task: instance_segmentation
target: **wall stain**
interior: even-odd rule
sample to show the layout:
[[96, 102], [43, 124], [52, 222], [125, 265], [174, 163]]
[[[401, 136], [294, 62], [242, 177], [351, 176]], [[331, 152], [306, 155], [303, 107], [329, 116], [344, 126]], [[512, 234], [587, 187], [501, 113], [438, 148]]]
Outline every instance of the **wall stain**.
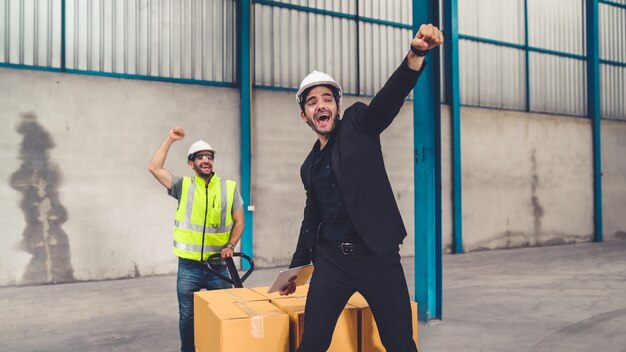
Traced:
[[616, 232], [615, 232], [613, 236], [617, 239], [626, 239], [626, 232], [624, 231], [618, 231]]
[[134, 270], [131, 277], [135, 277], [136, 278], [141, 277], [141, 274], [138, 266], [137, 263], [133, 263], [134, 265]]
[[70, 245], [67, 233], [60, 226], [68, 220], [68, 214], [59, 197], [58, 188], [62, 181], [62, 173], [58, 166], [50, 157], [50, 150], [55, 147], [52, 137], [37, 121], [36, 115], [32, 113], [21, 114], [21, 121], [16, 127], [16, 131], [24, 136], [20, 146], [19, 157], [22, 161], [20, 168], [12, 174], [9, 185], [23, 195], [20, 205], [23, 212], [26, 224], [20, 244], [20, 249], [32, 255], [31, 260], [27, 266], [20, 283], [25, 284], [57, 283], [75, 281], [71, 259]]
[[593, 234], [581, 235], [575, 235], [556, 232], [544, 233], [542, 241], [536, 242], [529, 240], [528, 233], [521, 231], [512, 231], [508, 230], [497, 234], [493, 237], [473, 244], [467, 244], [466, 253], [473, 252], [504, 249], [535, 247], [572, 244], [584, 242], [589, 242], [593, 240]]
[[533, 146], [531, 157], [531, 168], [532, 172], [531, 181], [531, 204], [533, 213], [534, 223], [534, 231], [535, 239], [536, 243], [540, 243], [540, 239], [542, 226], [542, 218], [544, 214], [544, 211], [537, 196], [537, 189], [539, 186], [539, 178], [537, 169], [536, 152], [536, 148]]

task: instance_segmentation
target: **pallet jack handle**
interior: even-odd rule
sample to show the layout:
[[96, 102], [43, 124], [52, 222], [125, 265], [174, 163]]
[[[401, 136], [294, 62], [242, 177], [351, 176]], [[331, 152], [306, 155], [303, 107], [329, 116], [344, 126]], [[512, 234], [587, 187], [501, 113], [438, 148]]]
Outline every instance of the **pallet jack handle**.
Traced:
[[[244, 282], [254, 270], [254, 263], [251, 257], [241, 252], [235, 252], [232, 257], [229, 257], [222, 262], [220, 253], [216, 253], [208, 257], [206, 261], [206, 265], [210, 271], [223, 280], [232, 284], [236, 288], [242, 288]], [[249, 268], [241, 278], [234, 262], [233, 257], [239, 257], [247, 260], [249, 264]], [[217, 269], [224, 266], [226, 264], [230, 277], [224, 275], [217, 271]]]

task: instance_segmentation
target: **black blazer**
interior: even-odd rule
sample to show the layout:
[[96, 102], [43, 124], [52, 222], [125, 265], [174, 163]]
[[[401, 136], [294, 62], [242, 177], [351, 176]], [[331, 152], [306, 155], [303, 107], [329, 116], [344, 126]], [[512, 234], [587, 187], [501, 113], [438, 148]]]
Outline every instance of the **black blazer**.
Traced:
[[[425, 61], [419, 72], [410, 69], [405, 59], [372, 100], [369, 106], [359, 102], [349, 107], [335, 128], [336, 141], [331, 153], [332, 170], [339, 186], [346, 208], [356, 230], [367, 245], [377, 253], [385, 253], [399, 246], [407, 234], [385, 169], [379, 136], [393, 121], [425, 66]], [[313, 249], [317, 241], [321, 215], [318, 202], [312, 195], [311, 175], [314, 147], [301, 166], [301, 178], [307, 195], [303, 218], [298, 241], [290, 266], [294, 267], [310, 263], [313, 258]], [[319, 139], [315, 145], [319, 148]]]

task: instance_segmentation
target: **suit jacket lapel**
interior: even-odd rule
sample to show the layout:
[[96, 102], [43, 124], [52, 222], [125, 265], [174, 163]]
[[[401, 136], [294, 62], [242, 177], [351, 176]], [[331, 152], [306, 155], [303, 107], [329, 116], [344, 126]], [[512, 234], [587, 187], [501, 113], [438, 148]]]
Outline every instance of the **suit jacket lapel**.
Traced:
[[335, 132], [335, 142], [333, 148], [331, 152], [331, 162], [333, 174], [339, 186], [342, 184], [341, 179], [341, 166], [340, 168], [341, 162], [340, 144], [341, 138], [340, 139], [341, 129], [341, 120], [338, 120]]
[[304, 162], [303, 163], [301, 170], [301, 175], [304, 186], [306, 191], [308, 192], [311, 188], [312, 165], [313, 156], [314, 152], [315, 146], [314, 147], [308, 155]]

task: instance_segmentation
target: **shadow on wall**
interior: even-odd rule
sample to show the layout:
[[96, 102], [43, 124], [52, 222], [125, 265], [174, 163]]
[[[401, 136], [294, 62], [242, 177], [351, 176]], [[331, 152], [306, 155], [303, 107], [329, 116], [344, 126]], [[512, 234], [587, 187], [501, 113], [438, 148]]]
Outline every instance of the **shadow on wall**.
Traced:
[[58, 166], [49, 157], [50, 150], [55, 147], [52, 137], [37, 121], [37, 117], [32, 113], [21, 114], [21, 120], [16, 127], [16, 131], [23, 135], [19, 156], [22, 163], [19, 169], [11, 175], [10, 186], [22, 194], [20, 206], [24, 214], [26, 225], [20, 245], [20, 249], [33, 255], [28, 265], [21, 280], [20, 284], [29, 284], [52, 283], [75, 281], [71, 259], [69, 239], [61, 225], [67, 221], [68, 215], [66, 209], [60, 202], [58, 188], [62, 180], [62, 174]]

